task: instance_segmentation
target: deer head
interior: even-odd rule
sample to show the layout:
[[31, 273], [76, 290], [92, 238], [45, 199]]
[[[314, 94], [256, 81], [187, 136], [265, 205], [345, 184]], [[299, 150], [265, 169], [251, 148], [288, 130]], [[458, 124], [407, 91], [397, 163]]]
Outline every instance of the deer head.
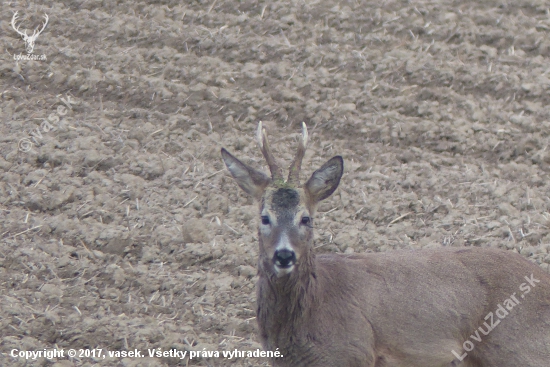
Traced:
[[274, 158], [271, 152], [265, 130], [259, 122], [257, 136], [259, 146], [266, 160], [271, 172], [271, 178], [259, 171], [243, 163], [222, 147], [221, 154], [226, 166], [241, 188], [259, 202], [260, 206], [259, 220], [260, 270], [264, 272], [269, 276], [279, 278], [292, 273], [304, 263], [304, 267], [313, 262], [313, 229], [314, 217], [317, 205], [320, 201], [328, 197], [336, 190], [343, 172], [343, 160], [341, 156], [336, 156], [332, 158], [314, 172], [304, 185], [300, 185], [299, 179], [302, 160], [304, 156], [308, 139], [307, 126], [302, 122], [302, 134], [296, 155], [290, 166], [288, 179], [284, 181], [281, 168]]
[[13, 16], [11, 23], [12, 27], [23, 39], [26, 45], [26, 50], [29, 54], [33, 52], [36, 38], [41, 34], [46, 27], [48, 23], [49, 18], [47, 14], [44, 15], [45, 20], [43, 24], [41, 29], [35, 28], [31, 36], [27, 35], [27, 30], [24, 32], [19, 31], [19, 26], [16, 27], [16, 22], [18, 18], [18, 12], [16, 11]]

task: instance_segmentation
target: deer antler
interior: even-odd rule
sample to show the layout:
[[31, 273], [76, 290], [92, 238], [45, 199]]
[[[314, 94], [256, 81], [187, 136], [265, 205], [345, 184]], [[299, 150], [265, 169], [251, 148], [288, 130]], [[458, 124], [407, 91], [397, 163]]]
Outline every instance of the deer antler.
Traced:
[[25, 33], [23, 33], [19, 31], [19, 27], [16, 27], [15, 23], [18, 18], [18, 11], [16, 11], [13, 16], [12, 19], [11, 24], [13, 29], [19, 34], [24, 37], [28, 36], [27, 35], [25, 29]]
[[297, 185], [299, 184], [299, 177], [301, 168], [301, 164], [304, 156], [308, 141], [308, 133], [306, 124], [302, 121], [302, 138], [299, 143], [298, 149], [295, 157], [289, 168], [289, 174], [287, 183]]
[[[37, 36], [36, 37], [42, 33], [46, 27], [48, 23], [49, 19], [48, 15], [46, 14], [44, 15], [45, 21], [42, 27], [38, 33], [36, 33], [38, 29], [35, 29], [34, 33], [33, 31], [33, 36]], [[34, 34], [35, 32], [36, 34], [36, 35]]]
[[262, 152], [262, 153], [266, 160], [270, 170], [272, 176], [272, 180], [283, 180], [282, 172], [280, 166], [276, 161], [270, 149], [265, 129], [263, 129], [261, 120], [258, 125], [257, 136], [258, 144]]
[[[24, 37], [28, 37], [27, 33], [26, 32], [26, 28], [24, 33], [20, 31], [19, 32], [19, 27], [16, 27], [16, 22], [18, 18], [18, 11], [16, 11], [13, 16], [12, 19], [11, 24], [13, 29], [19, 34]], [[49, 20], [49, 18], [47, 14], [44, 15], [45, 21], [39, 31], [38, 28], [35, 29], [32, 36], [30, 36], [35, 38], [43, 32], [47, 25]]]

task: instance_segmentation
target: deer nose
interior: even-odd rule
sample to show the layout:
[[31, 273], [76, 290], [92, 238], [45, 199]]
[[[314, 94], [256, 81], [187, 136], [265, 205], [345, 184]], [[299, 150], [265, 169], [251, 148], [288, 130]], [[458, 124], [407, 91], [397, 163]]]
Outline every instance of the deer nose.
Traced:
[[295, 252], [287, 249], [281, 249], [283, 250], [279, 250], [275, 251], [274, 258], [274, 263], [278, 266], [282, 268], [287, 268], [295, 264], [296, 258]]

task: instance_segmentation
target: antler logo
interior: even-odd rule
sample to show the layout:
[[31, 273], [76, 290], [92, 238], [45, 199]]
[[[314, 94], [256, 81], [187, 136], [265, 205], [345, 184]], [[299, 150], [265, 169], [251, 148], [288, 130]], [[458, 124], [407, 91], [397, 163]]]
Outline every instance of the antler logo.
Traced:
[[43, 32], [46, 27], [48, 23], [49, 18], [47, 14], [44, 15], [45, 21], [43, 24], [41, 29], [35, 28], [33, 33], [31, 36], [27, 35], [27, 31], [26, 28], [24, 33], [19, 30], [19, 26], [16, 27], [16, 22], [18, 18], [18, 12], [16, 11], [12, 18], [11, 24], [13, 28], [23, 39], [25, 41], [27, 53], [31, 54], [33, 52], [36, 38]]

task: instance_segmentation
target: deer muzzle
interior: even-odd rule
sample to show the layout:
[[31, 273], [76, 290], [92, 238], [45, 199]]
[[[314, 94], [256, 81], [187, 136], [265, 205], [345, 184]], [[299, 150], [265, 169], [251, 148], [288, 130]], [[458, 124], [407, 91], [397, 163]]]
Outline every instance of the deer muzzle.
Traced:
[[283, 269], [287, 269], [291, 267], [295, 264], [296, 260], [296, 255], [294, 251], [286, 249], [276, 250], [275, 252], [273, 260], [275, 265], [280, 268]]

